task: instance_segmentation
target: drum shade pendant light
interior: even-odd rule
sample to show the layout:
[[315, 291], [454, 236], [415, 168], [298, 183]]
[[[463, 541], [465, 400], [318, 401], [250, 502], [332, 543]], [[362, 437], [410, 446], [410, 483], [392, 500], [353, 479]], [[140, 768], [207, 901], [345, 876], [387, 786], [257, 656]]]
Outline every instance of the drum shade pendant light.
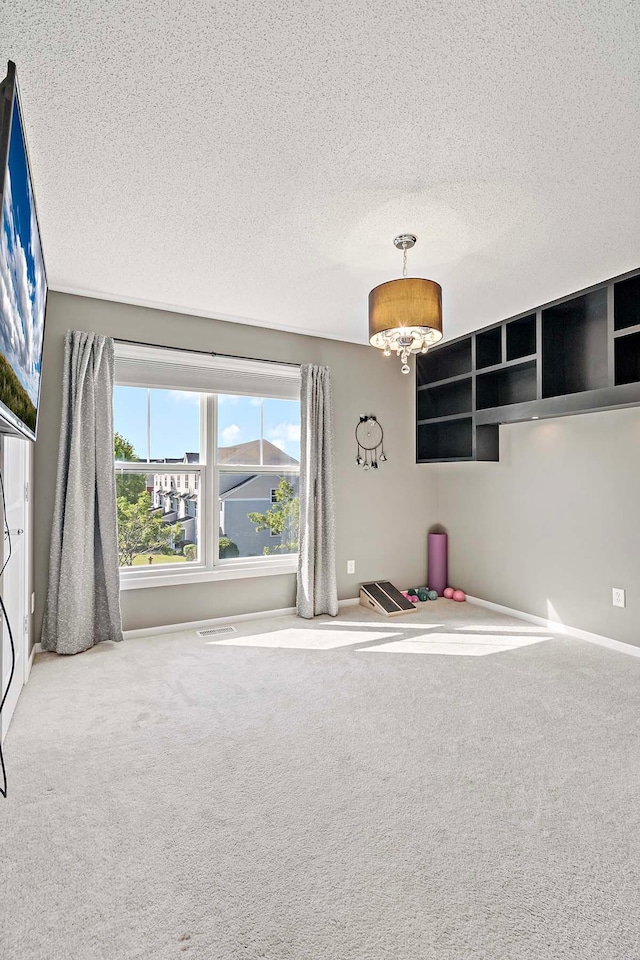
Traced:
[[407, 277], [407, 251], [415, 245], [417, 239], [414, 235], [404, 234], [394, 238], [393, 242], [396, 248], [403, 251], [403, 278], [377, 285], [369, 294], [369, 332], [371, 345], [383, 350], [385, 356], [390, 356], [392, 351], [402, 360], [402, 373], [407, 374], [411, 371], [407, 361], [412, 353], [426, 353], [428, 348], [442, 339], [442, 292], [439, 284], [431, 280]]

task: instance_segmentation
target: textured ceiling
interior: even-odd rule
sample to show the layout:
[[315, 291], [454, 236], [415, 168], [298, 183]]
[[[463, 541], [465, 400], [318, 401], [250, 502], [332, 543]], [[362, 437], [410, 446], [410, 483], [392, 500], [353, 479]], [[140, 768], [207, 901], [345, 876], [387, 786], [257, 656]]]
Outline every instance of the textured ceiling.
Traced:
[[640, 4], [625, 0], [469, 0], [465, 2], [410, 0], [194, 0], [101, 0], [13, 0], [3, 6], [0, 54], [18, 65], [50, 287], [356, 341], [367, 341], [367, 291], [400, 273], [401, 259], [390, 242], [397, 232], [415, 231], [420, 241], [409, 257], [410, 273], [438, 280], [443, 285], [445, 334], [450, 337], [640, 265]]

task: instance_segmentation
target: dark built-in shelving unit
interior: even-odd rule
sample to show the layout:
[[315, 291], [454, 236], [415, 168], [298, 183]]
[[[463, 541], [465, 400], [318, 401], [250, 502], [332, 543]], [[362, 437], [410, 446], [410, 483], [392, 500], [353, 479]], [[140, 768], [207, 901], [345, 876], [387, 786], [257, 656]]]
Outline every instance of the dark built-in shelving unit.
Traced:
[[424, 463], [499, 459], [499, 424], [592, 412], [640, 404], [640, 269], [633, 271], [431, 349], [426, 355], [418, 355], [416, 365], [417, 462]]

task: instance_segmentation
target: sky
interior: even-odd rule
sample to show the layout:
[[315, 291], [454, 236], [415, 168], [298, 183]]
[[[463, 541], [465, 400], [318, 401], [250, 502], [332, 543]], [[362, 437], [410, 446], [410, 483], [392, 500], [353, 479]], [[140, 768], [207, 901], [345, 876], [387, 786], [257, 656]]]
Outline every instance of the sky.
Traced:
[[[200, 438], [199, 394], [187, 392], [116, 386], [114, 390], [114, 429], [132, 443], [138, 457], [144, 459], [147, 454], [147, 394], [150, 402], [150, 459], [183, 457], [185, 452], [200, 452]], [[300, 453], [300, 434], [299, 403], [295, 401], [232, 396], [220, 396], [218, 406], [218, 443], [222, 447], [243, 443], [260, 438], [260, 404], [264, 405], [264, 438], [298, 460]]]
[[46, 279], [22, 133], [17, 97], [14, 102], [8, 166], [5, 177], [0, 244], [0, 349], [12, 367], [35, 405], [38, 400], [46, 292]]

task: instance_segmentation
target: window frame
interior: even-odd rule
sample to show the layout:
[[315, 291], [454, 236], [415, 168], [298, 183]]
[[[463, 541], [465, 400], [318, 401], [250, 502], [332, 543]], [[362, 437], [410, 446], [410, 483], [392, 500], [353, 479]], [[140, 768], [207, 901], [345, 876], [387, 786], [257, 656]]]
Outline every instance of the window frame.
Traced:
[[[249, 473], [259, 475], [271, 475], [300, 474], [300, 465], [224, 464], [218, 462], [218, 405], [220, 393], [200, 393], [200, 463], [171, 463], [171, 470], [164, 475], [170, 480], [172, 475], [196, 474], [197, 482], [193, 485], [198, 491], [197, 529], [198, 533], [198, 559], [194, 561], [120, 568], [120, 590], [176, 585], [188, 583], [296, 573], [299, 554], [275, 554], [250, 557], [219, 558], [219, 550], [221, 506], [218, 492], [220, 476], [226, 473]], [[158, 467], [165, 467], [169, 465], [150, 461], [124, 462], [114, 460], [116, 473], [159, 473]], [[272, 399], [266, 393], [263, 399]]]

